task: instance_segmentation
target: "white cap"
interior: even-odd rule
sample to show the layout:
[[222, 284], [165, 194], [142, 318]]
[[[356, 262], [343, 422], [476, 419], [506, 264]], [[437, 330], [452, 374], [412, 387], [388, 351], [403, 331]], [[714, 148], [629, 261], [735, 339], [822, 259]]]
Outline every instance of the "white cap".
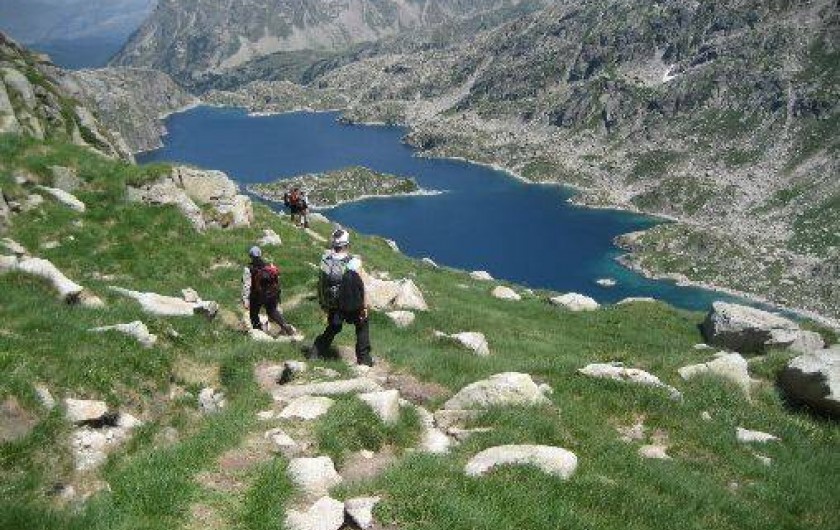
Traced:
[[332, 235], [332, 244], [333, 248], [342, 248], [347, 246], [350, 244], [350, 240], [349, 233], [344, 230], [340, 229], [335, 231]]
[[255, 246], [250, 249], [249, 254], [252, 257], [261, 257], [261, 249], [257, 246]]

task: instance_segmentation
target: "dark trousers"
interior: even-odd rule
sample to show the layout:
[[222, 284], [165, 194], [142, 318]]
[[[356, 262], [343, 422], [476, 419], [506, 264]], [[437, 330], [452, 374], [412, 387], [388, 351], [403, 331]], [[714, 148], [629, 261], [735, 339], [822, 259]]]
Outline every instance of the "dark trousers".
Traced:
[[333, 341], [336, 335], [341, 332], [344, 322], [355, 325], [356, 335], [356, 343], [355, 347], [356, 359], [359, 364], [372, 365], [370, 337], [369, 334], [369, 319], [363, 319], [357, 315], [351, 316], [343, 315], [337, 311], [331, 311], [328, 315], [328, 323], [324, 332], [316, 338], [314, 345], [317, 354], [322, 357], [326, 356]]
[[259, 315], [262, 308], [265, 307], [269, 320], [274, 322], [279, 325], [282, 331], [287, 334], [291, 334], [293, 330], [289, 324], [285, 320], [278, 308], [278, 299], [275, 297], [270, 297], [263, 300], [256, 298], [249, 298], [249, 306], [250, 320], [253, 329], [262, 329]]

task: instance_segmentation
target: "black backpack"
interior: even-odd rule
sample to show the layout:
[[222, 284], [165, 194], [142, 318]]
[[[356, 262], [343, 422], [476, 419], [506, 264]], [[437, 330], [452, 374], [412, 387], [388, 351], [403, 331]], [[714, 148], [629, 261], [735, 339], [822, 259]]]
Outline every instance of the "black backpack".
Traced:
[[320, 291], [321, 295], [320, 300], [322, 308], [330, 310], [334, 310], [339, 308], [339, 293], [341, 284], [343, 280], [347, 265], [352, 258], [349, 256], [345, 256], [339, 259], [331, 255], [322, 260], [322, 266], [320, 282]]
[[361, 313], [365, 306], [365, 290], [364, 283], [358, 272], [351, 270], [347, 270], [343, 276], [338, 291], [338, 308], [340, 312], [346, 315], [355, 315]]

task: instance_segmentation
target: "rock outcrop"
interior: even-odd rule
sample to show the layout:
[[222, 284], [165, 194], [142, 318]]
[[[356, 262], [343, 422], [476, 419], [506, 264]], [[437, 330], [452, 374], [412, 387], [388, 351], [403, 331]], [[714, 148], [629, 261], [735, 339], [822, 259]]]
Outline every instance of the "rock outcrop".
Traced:
[[49, 282], [58, 293], [59, 299], [69, 304], [78, 304], [84, 307], [99, 308], [104, 306], [104, 302], [83, 287], [68, 278], [54, 265], [48, 260], [30, 257], [0, 256], [0, 273], [14, 271], [19, 272], [41, 278]]
[[368, 275], [364, 275], [367, 301], [373, 309], [382, 311], [396, 309], [418, 311], [427, 311], [429, 308], [422, 293], [413, 281], [409, 279], [397, 280], [384, 280]]
[[133, 337], [143, 346], [147, 348], [153, 347], [157, 341], [157, 336], [150, 333], [146, 325], [140, 321], [134, 321], [134, 322], [94, 328], [88, 331], [99, 333], [114, 331]]
[[795, 403], [807, 405], [817, 412], [836, 418], [840, 418], [840, 345], [836, 345], [831, 348], [802, 355], [792, 359], [779, 375], [779, 383], [786, 396]]
[[470, 459], [465, 468], [465, 473], [469, 476], [482, 476], [496, 467], [508, 465], [525, 465], [534, 466], [548, 474], [553, 475], [565, 480], [570, 478], [574, 473], [578, 464], [576, 455], [568, 450], [557, 447], [529, 445], [509, 445], [495, 447], [485, 450]]
[[118, 287], [112, 286], [109, 288], [114, 292], [135, 300], [140, 304], [144, 311], [154, 315], [175, 317], [176, 316], [182, 316], [203, 315], [213, 319], [218, 312], [219, 308], [218, 303], [211, 301], [206, 301], [188, 302], [181, 298], [166, 296], [155, 293], [134, 291]]
[[568, 293], [550, 299], [550, 302], [555, 305], [562, 307], [574, 312], [589, 311], [597, 310], [600, 306], [593, 298], [576, 293]]
[[494, 375], [487, 379], [475, 382], [465, 387], [445, 403], [445, 409], [454, 410], [485, 409], [500, 406], [523, 406], [547, 404], [551, 402], [545, 395], [551, 392], [548, 387], [537, 385], [529, 375], [515, 372], [508, 372]]
[[742, 353], [763, 353], [770, 349], [790, 347], [798, 340], [802, 331], [797, 323], [778, 315], [750, 307], [722, 302], [715, 302], [702, 325], [702, 330], [707, 343]]
[[585, 376], [602, 379], [606, 379], [624, 383], [629, 383], [652, 387], [661, 388], [667, 391], [672, 399], [681, 399], [682, 395], [677, 389], [664, 383], [657, 377], [643, 370], [635, 368], [626, 368], [620, 363], [593, 363], [577, 371]]

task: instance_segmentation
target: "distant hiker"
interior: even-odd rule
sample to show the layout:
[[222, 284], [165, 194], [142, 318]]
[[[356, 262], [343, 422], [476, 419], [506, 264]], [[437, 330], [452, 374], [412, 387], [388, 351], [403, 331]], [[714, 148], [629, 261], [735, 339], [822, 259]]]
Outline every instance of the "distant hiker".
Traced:
[[278, 308], [280, 297], [280, 288], [279, 269], [275, 264], [266, 262], [259, 247], [255, 246], [249, 250], [250, 262], [243, 272], [242, 299], [244, 307], [248, 309], [251, 323], [253, 329], [262, 329], [260, 318], [260, 310], [265, 307], [269, 320], [274, 322], [280, 327], [283, 334], [291, 336], [297, 334], [295, 328], [287, 323]]
[[315, 341], [313, 346], [307, 350], [309, 358], [326, 357], [336, 335], [341, 332], [344, 323], [354, 324], [356, 331], [356, 343], [355, 350], [357, 362], [369, 366], [373, 366], [373, 360], [370, 354], [369, 322], [364, 283], [360, 274], [362, 270], [362, 263], [359, 257], [351, 255], [349, 251], [350, 241], [348, 232], [344, 230], [336, 230], [332, 235], [331, 249], [323, 255], [320, 266], [318, 293], [319, 303], [327, 315], [327, 328]]
[[298, 226], [303, 225], [304, 227], [308, 227], [308, 205], [305, 194], [300, 188], [295, 187], [284, 194], [284, 204], [289, 210], [292, 223]]

